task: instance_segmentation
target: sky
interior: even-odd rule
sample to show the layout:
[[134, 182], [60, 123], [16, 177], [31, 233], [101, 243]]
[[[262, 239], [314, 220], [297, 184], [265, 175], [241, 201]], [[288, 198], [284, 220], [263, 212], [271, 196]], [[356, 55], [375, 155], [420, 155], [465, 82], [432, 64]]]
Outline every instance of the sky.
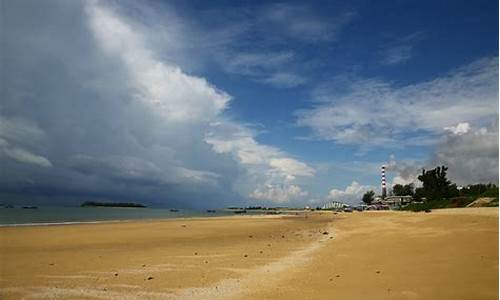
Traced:
[[498, 182], [498, 1], [489, 1], [179, 1], [1, 1], [0, 36], [0, 202], [72, 206], [86, 200], [142, 202], [153, 206], [203, 208], [234, 205], [317, 206], [333, 200], [356, 204], [367, 190], [380, 191], [380, 166], [386, 164], [388, 185], [415, 183], [423, 168], [447, 165], [450, 179], [459, 185]]

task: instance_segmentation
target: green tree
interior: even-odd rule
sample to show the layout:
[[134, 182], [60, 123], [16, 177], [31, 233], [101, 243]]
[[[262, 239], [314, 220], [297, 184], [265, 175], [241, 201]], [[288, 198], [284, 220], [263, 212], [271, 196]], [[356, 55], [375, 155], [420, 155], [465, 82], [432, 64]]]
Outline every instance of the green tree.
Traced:
[[395, 184], [392, 189], [393, 194], [396, 196], [402, 196], [404, 192], [404, 188], [403, 185], [399, 184]]
[[423, 193], [425, 197], [429, 200], [433, 200], [453, 197], [459, 194], [456, 185], [451, 183], [446, 177], [446, 172], [448, 168], [444, 166], [439, 166], [434, 169], [426, 171], [425, 169], [422, 170], [422, 174], [417, 177], [422, 182], [423, 186]]
[[415, 189], [414, 198], [417, 201], [422, 201], [422, 198], [426, 197], [425, 196], [424, 191], [425, 190], [421, 187]]
[[370, 205], [374, 200], [375, 192], [372, 190], [370, 190], [363, 195], [362, 200], [365, 204]]
[[397, 184], [395, 185], [394, 185], [392, 190], [394, 195], [397, 196], [408, 196], [406, 195], [413, 196], [414, 194], [414, 188], [413, 184], [401, 185], [402, 184]]

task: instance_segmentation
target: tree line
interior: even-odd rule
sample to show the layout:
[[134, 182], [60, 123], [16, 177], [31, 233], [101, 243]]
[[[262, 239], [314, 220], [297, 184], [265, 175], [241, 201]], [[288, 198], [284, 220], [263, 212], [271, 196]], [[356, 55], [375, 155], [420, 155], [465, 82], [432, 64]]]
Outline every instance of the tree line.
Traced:
[[[422, 183], [421, 187], [415, 188], [412, 183], [404, 185], [399, 184], [395, 184], [392, 189], [392, 195], [397, 196], [412, 196], [415, 200], [420, 201], [424, 200], [430, 201], [434, 200], [447, 199], [460, 196], [467, 197], [477, 197], [481, 196], [488, 197], [498, 197], [498, 189], [497, 185], [492, 183], [484, 184], [477, 184], [469, 185], [460, 189], [446, 177], [448, 168], [445, 166], [439, 166], [431, 170], [427, 170], [423, 169], [421, 174], [417, 178]], [[375, 192], [372, 190], [367, 192], [363, 195], [362, 200], [365, 204], [371, 204], [374, 200], [375, 196]]]

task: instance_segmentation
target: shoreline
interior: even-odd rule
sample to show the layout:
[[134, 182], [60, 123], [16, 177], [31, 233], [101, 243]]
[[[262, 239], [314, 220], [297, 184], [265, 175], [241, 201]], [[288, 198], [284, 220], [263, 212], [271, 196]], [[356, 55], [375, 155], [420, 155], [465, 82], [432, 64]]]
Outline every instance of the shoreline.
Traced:
[[49, 226], [66, 226], [70, 225], [93, 224], [119, 223], [140, 222], [156, 222], [181, 220], [202, 219], [227, 218], [237, 218], [241, 217], [243, 218], [260, 217], [273, 218], [283, 216], [293, 216], [300, 213], [308, 213], [305, 211], [299, 211], [295, 213], [287, 212], [283, 212], [279, 214], [275, 215], [270, 215], [263, 213], [238, 214], [230, 215], [203, 215], [171, 217], [172, 218], [146, 218], [124, 219], [97, 220], [81, 221], [72, 221], [50, 222], [21, 223], [7, 224], [0, 224], [0, 228], [11, 227], [26, 227]]
[[[247, 214], [233, 214], [221, 215], [213, 214], [186, 216], [181, 216], [168, 218], [164, 217], [152, 218], [142, 218], [120, 219], [101, 220], [69, 221], [42, 222], [26, 223], [0, 224], [0, 228], [11, 227], [22, 227], [45, 226], [62, 226], [88, 224], [124, 223], [133, 222], [157, 222], [175, 220], [203, 219], [245, 217], [269, 217], [292, 216], [302, 214], [306, 214], [310, 215], [317, 214], [329, 214], [333, 215], [337, 212], [331, 211], [301, 210], [284, 210], [277, 214], [270, 214], [255, 212]], [[432, 210], [432, 214], [470, 214], [473, 212], [487, 211], [494, 216], [494, 209], [499, 207], [463, 207], [461, 208], [441, 208]], [[352, 212], [352, 214], [357, 214], [362, 213], [366, 214], [379, 213], [392, 213], [415, 214], [424, 214], [424, 212], [400, 211], [392, 210], [386, 211], [380, 210], [382, 211], [374, 211]], [[344, 214], [341, 211], [340, 214]]]

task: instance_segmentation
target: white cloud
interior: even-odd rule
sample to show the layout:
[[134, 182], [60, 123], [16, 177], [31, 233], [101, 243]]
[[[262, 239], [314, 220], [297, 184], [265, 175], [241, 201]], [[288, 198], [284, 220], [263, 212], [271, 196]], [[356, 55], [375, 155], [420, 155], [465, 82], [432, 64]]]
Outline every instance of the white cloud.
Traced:
[[421, 185], [417, 178], [425, 164], [425, 162], [415, 161], [409, 160], [397, 161], [394, 155], [390, 155], [389, 160], [385, 165], [387, 174], [395, 174], [392, 180], [392, 183], [388, 184], [388, 187], [391, 188], [396, 184], [404, 185], [413, 183], [415, 187]]
[[25, 149], [25, 147], [38, 149], [39, 144], [43, 143], [46, 136], [44, 132], [34, 124], [26, 120], [15, 118], [12, 119], [6, 118], [0, 115], [0, 156], [7, 157], [18, 162], [34, 165], [40, 167], [52, 167], [52, 163], [45, 157], [34, 153], [30, 150]]
[[304, 163], [291, 158], [283, 157], [285, 158], [271, 158], [269, 162], [269, 166], [277, 170], [282, 173], [284, 177], [293, 179], [297, 176], [314, 176], [315, 170], [310, 167]]
[[288, 203], [293, 200], [302, 199], [308, 195], [308, 192], [302, 190], [299, 186], [295, 185], [280, 185], [264, 184], [251, 192], [249, 196], [252, 198], [260, 200], [270, 200], [275, 203], [282, 204]]
[[280, 73], [275, 73], [266, 78], [265, 78], [260, 81], [270, 84], [274, 86], [279, 87], [289, 88], [299, 86], [305, 83], [306, 79], [296, 74], [283, 72], [278, 72]]
[[261, 73], [281, 67], [285, 64], [294, 60], [294, 53], [290, 51], [285, 51], [283, 52], [266, 53], [260, 52], [241, 52], [233, 53], [224, 59], [223, 64], [226, 71], [230, 73], [249, 75], [263, 75]]
[[469, 132], [470, 128], [471, 128], [468, 122], [462, 122], [460, 124], [459, 122], [456, 126], [452, 126], [446, 127], [443, 129], [447, 130], [456, 135], [462, 135], [468, 132]]
[[307, 193], [294, 183], [298, 177], [309, 177], [314, 176], [315, 170], [306, 164], [288, 156], [287, 154], [274, 147], [260, 144], [255, 140], [253, 132], [244, 126], [229, 122], [217, 122], [212, 125], [213, 130], [206, 134], [205, 141], [212, 147], [215, 152], [223, 154], [229, 154], [244, 168], [245, 172], [240, 179], [243, 184], [240, 193], [248, 193], [249, 197], [261, 200], [267, 200], [278, 203], [288, 202], [307, 195]]
[[19, 162], [24, 163], [35, 165], [42, 167], [52, 167], [52, 163], [46, 158], [42, 156], [34, 154], [24, 149], [16, 147], [1, 147], [0, 151], [2, 151], [4, 155]]
[[476, 183], [488, 183], [486, 182], [498, 183], [498, 145], [499, 141], [498, 130], [498, 122], [493, 122], [489, 127], [470, 128], [465, 132], [460, 132], [460, 134], [451, 133], [445, 136], [438, 144], [431, 162], [434, 165], [446, 165], [448, 169], [449, 178], [454, 182], [460, 185], [464, 185]]
[[345, 144], [380, 146], [388, 146], [403, 145], [409, 141], [429, 137], [429, 134], [443, 134], [444, 128], [465, 122], [475, 126], [489, 122], [498, 117], [498, 57], [481, 59], [453, 71], [444, 76], [428, 81], [399, 87], [383, 81], [374, 79], [363, 80], [347, 78], [318, 90], [315, 96], [319, 102], [314, 108], [297, 112], [298, 124], [312, 129], [316, 137]]
[[382, 62], [383, 64], [392, 65], [399, 64], [403, 63], [407, 61], [413, 56], [414, 48], [424, 37], [423, 33], [417, 32], [397, 39], [390, 42], [384, 46], [384, 50], [382, 52], [383, 57]]
[[177, 67], [166, 64], [156, 58], [154, 53], [144, 46], [144, 42], [139, 33], [133, 30], [131, 26], [114, 14], [110, 8], [106, 8], [94, 1], [90, 1], [87, 6], [87, 10], [90, 20], [90, 25], [94, 34], [100, 45], [110, 55], [119, 57], [129, 72], [130, 84], [133, 88], [135, 93], [134, 98], [151, 106], [153, 110], [158, 110], [166, 119], [174, 121], [208, 121], [212, 119], [222, 111], [230, 100], [230, 96], [210, 85], [205, 79], [187, 75]]
[[233, 74], [237, 74], [246, 76], [256, 81], [280, 88], [292, 88], [304, 84], [306, 79], [292, 71], [289, 66], [295, 62], [295, 55], [292, 51], [270, 52], [242, 52], [226, 51], [225, 53], [217, 55], [218, 61], [226, 72]]
[[477, 183], [493, 183], [498, 182], [498, 124], [496, 121], [485, 127], [473, 127], [466, 123], [460, 123], [446, 131], [443, 137], [439, 139], [433, 152], [428, 159], [417, 161], [410, 160], [398, 161], [391, 155], [386, 165], [386, 170], [388, 174], [395, 174], [391, 185], [398, 184], [406, 184], [413, 183], [417, 186], [421, 186], [421, 182], [417, 178], [421, 173], [423, 169], [432, 169], [437, 166], [444, 165], [448, 167], [448, 178], [454, 183], [461, 185], [465, 185]]
[[263, 7], [258, 13], [258, 20], [262, 27], [266, 27], [268, 31], [275, 30], [278, 35], [284, 35], [290, 38], [310, 43], [328, 41], [332, 40], [344, 26], [351, 22], [355, 15], [352, 11], [346, 11], [338, 14], [332, 17], [328, 20], [324, 18], [306, 5], [302, 5], [283, 3], [278, 3]]
[[377, 188], [373, 186], [369, 185], [362, 185], [357, 182], [358, 181], [354, 181], [343, 190], [335, 189], [330, 190], [328, 196], [329, 199], [335, 201], [344, 202], [350, 204], [356, 204], [360, 202], [364, 193], [368, 191], [373, 190], [377, 193]]

